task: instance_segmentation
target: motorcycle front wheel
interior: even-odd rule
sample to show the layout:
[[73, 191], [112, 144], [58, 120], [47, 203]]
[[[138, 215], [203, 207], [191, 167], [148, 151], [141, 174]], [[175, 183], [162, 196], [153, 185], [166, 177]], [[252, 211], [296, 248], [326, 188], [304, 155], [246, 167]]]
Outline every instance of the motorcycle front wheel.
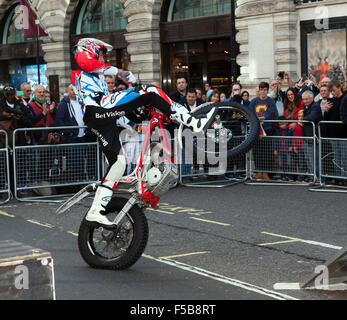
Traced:
[[[101, 228], [92, 227], [86, 223], [85, 218], [81, 223], [78, 234], [78, 245], [81, 256], [87, 264], [94, 268], [104, 268], [118, 270], [123, 270], [129, 268], [138, 261], [145, 249], [148, 239], [148, 222], [142, 210], [135, 204], [129, 211], [122, 221], [117, 231], [111, 231]], [[128, 200], [124, 198], [116, 197], [112, 199], [107, 207], [107, 216], [112, 222], [116, 216], [122, 209]]]

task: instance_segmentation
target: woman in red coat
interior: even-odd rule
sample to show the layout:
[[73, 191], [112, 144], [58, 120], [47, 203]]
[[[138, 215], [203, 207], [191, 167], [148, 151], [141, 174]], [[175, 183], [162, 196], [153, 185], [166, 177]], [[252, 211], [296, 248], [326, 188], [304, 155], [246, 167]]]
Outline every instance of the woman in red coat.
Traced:
[[[286, 95], [284, 99], [284, 117], [288, 120], [298, 120], [298, 115], [299, 111], [304, 109], [304, 104], [300, 96], [298, 95], [297, 90], [293, 89], [294, 88], [290, 88], [286, 91]], [[290, 123], [288, 128], [292, 129], [295, 127], [295, 123]]]

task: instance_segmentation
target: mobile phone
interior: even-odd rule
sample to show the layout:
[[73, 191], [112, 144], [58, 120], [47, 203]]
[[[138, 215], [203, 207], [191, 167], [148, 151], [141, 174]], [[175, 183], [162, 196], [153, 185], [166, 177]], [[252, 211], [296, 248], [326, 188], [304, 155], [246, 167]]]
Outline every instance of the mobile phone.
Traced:
[[302, 81], [304, 81], [308, 80], [308, 78], [306, 74], [303, 74], [302, 77]]
[[282, 71], [278, 73], [278, 77], [282, 79], [284, 79], [284, 72]]
[[24, 92], [22, 91], [17, 91], [16, 95], [19, 96], [25, 95], [24, 94]]
[[327, 101], [331, 103], [335, 102], [334, 101], [333, 98], [328, 98]]

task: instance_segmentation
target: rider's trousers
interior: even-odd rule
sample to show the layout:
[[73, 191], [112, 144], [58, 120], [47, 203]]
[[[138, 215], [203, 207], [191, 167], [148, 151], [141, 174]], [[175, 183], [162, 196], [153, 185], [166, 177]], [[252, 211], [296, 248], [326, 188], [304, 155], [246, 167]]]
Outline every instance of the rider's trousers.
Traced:
[[84, 121], [88, 127], [98, 138], [101, 144], [101, 147], [108, 161], [110, 166], [117, 161], [117, 157], [121, 150], [121, 144], [119, 138], [119, 132], [115, 122], [119, 118], [130, 114], [140, 107], [150, 105], [158, 109], [162, 112], [168, 115], [172, 115], [171, 106], [167, 100], [156, 93], [152, 92], [148, 92], [128, 102], [109, 109], [93, 106], [86, 106], [85, 110]]

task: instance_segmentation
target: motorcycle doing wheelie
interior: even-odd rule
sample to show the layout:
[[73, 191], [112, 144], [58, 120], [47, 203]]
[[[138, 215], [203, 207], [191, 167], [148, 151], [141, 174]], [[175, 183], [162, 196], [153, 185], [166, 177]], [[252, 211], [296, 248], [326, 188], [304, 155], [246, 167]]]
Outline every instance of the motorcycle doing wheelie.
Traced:
[[[117, 189], [127, 192], [130, 197], [122, 197], [115, 192], [104, 213], [117, 228], [110, 229], [89, 225], [84, 218], [80, 225], [78, 235], [78, 245], [81, 256], [90, 267], [101, 268], [109, 268], [117, 270], [127, 269], [138, 261], [145, 249], [148, 239], [149, 231], [145, 211], [149, 207], [156, 208], [161, 197], [177, 184], [179, 176], [177, 164], [173, 155], [170, 137], [165, 129], [165, 123], [169, 120], [166, 115], [150, 107], [150, 120], [143, 128], [144, 139], [140, 156], [133, 172], [120, 180]], [[256, 115], [244, 106], [234, 102], [225, 103], [204, 104], [195, 110], [195, 114], [206, 114], [214, 107], [219, 108], [214, 120], [206, 136], [206, 140], [217, 144], [221, 141], [220, 137], [224, 136], [228, 147], [227, 152], [228, 157], [238, 156], [250, 150], [259, 136], [260, 126]], [[223, 121], [224, 114], [238, 114], [238, 119], [243, 119], [247, 132], [242, 142], [236, 145], [230, 143], [233, 138], [233, 132], [228, 126], [228, 122]], [[58, 214], [62, 213], [96, 190], [99, 185], [95, 183], [85, 187], [56, 210]], [[181, 124], [178, 130], [178, 144], [182, 145], [182, 133], [185, 128]], [[159, 132], [160, 139], [156, 139], [156, 143], [151, 141], [151, 136], [155, 131]], [[214, 138], [211, 141], [211, 134]]]

